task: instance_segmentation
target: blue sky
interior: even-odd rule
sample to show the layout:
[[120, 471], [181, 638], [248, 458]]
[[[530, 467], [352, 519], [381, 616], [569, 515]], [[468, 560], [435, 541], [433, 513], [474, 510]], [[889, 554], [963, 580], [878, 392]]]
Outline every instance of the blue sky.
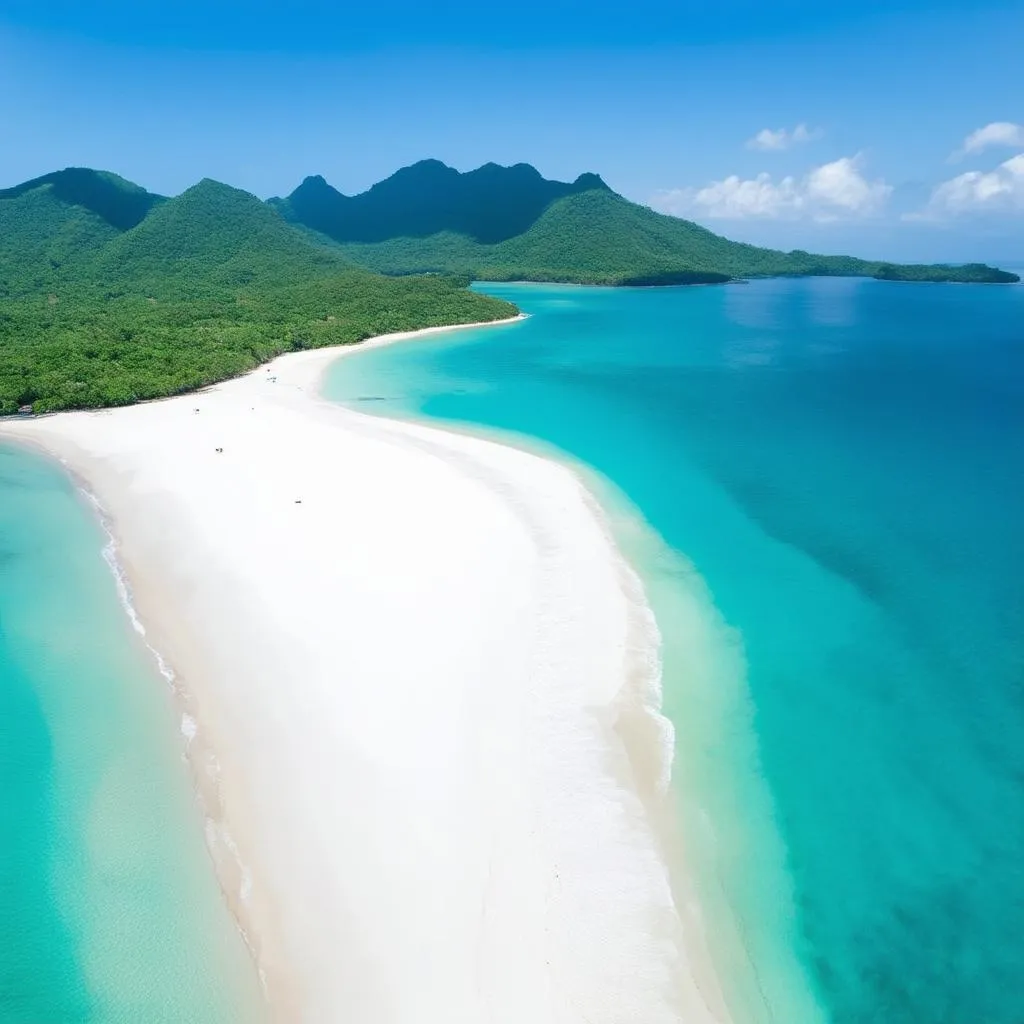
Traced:
[[306, 174], [321, 173], [345, 192], [360, 190], [402, 165], [431, 155], [465, 170], [488, 160], [533, 163], [548, 177], [570, 178], [593, 169], [629, 198], [700, 221], [724, 234], [765, 244], [910, 259], [1024, 261], [1024, 1], [828, 2], [741, 0], [732, 3], [644, 0], [613, 6], [532, 0], [504, 6], [393, 1], [353, 9], [324, 0], [145, 3], [0, 0], [0, 186], [68, 165], [97, 166], [116, 171], [156, 191], [173, 194], [207, 175], [267, 196], [289, 192]]

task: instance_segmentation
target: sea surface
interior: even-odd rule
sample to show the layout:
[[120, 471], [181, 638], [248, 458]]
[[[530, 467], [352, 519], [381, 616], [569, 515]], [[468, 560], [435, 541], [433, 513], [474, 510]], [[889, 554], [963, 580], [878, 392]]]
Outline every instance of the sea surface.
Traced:
[[193, 797], [176, 707], [149, 651], [132, 629], [109, 560], [109, 541], [93, 509], [56, 464], [0, 442], [0, 1024], [248, 1024], [261, 1018], [258, 982], [243, 941], [223, 903], [204, 844], [202, 816]]
[[1020, 1024], [1024, 1019], [1024, 287], [935, 285], [826, 279], [758, 281], [721, 287], [636, 290], [516, 285], [486, 287], [531, 314], [526, 322], [369, 350], [336, 364], [328, 379], [328, 396], [370, 412], [430, 418], [560, 453], [587, 468], [614, 518], [618, 538], [643, 577], [664, 638], [664, 703], [677, 735], [673, 783], [688, 872], [696, 879], [714, 957], [737, 1024]]

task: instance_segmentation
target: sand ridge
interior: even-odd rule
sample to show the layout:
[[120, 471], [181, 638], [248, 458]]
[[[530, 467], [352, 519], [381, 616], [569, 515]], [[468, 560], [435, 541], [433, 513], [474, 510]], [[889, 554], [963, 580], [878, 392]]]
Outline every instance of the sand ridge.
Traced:
[[227, 894], [252, 944], [275, 1018], [291, 1022], [371, 1021], [375, 1024], [595, 1024], [722, 1021], [697, 990], [665, 866], [640, 796], [629, 787], [629, 760], [615, 727], [637, 643], [635, 595], [623, 586], [621, 560], [578, 477], [556, 462], [466, 435], [364, 415], [319, 399], [319, 380], [338, 350], [295, 353], [202, 393], [126, 408], [5, 422], [0, 434], [29, 441], [60, 457], [89, 486], [111, 519], [138, 613], [181, 685], [196, 738], [191, 749], [211, 823], [208, 838]]

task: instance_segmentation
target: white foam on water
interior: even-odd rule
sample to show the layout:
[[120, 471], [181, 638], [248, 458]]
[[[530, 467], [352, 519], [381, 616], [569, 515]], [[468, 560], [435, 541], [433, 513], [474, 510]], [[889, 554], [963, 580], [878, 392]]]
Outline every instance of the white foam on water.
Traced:
[[[118, 543], [111, 518], [96, 495], [78, 481], [78, 490], [92, 508], [106, 539], [101, 554], [114, 579], [119, 599], [135, 633], [142, 639], [161, 676], [170, 687], [178, 704], [186, 702], [187, 696], [175, 673], [160, 651], [147, 638], [147, 631], [135, 605], [129, 580], [118, 558]], [[203, 817], [204, 836], [209, 854], [216, 866], [220, 851], [226, 850], [239, 880], [237, 898], [244, 905], [249, 902], [253, 888], [253, 876], [225, 822], [212, 815], [200, 791], [194, 788], [193, 794], [199, 804]], [[183, 756], [194, 772], [199, 769], [189, 754], [199, 734], [198, 721], [186, 710], [182, 710], [179, 728], [185, 742]], [[236, 918], [236, 926], [256, 966], [261, 988], [265, 996], [267, 991], [265, 974], [259, 963], [258, 953], [247, 931]], [[222, 767], [211, 751], [203, 759], [203, 771], [217, 789]], [[219, 877], [222, 886], [225, 878]]]

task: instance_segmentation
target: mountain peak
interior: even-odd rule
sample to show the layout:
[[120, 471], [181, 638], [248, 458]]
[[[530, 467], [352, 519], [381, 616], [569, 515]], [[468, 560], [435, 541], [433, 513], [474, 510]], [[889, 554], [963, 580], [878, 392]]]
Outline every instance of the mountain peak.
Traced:
[[297, 191], [316, 193], [321, 192], [337, 192], [327, 181], [321, 174], [306, 176], [296, 190]]
[[181, 196], [207, 193], [212, 194], [218, 193], [228, 195], [251, 196], [251, 194], [245, 191], [208, 177], [204, 178], [184, 191]]
[[273, 203], [286, 217], [321, 232], [340, 242], [373, 243], [395, 238], [423, 238], [446, 232], [463, 235], [483, 244], [497, 243], [527, 231], [553, 202], [568, 195], [597, 188], [608, 191], [606, 184], [595, 174], [583, 174], [573, 183], [546, 180], [534, 166], [524, 162], [506, 166], [491, 162], [463, 173], [436, 159], [426, 159], [402, 168], [357, 196], [344, 196], [320, 177], [307, 178], [288, 199]]
[[400, 174], [413, 171], [417, 172], [444, 173], [460, 173], [437, 158], [426, 158], [398, 170], [395, 174]]
[[237, 211], [252, 210], [256, 216], [263, 218], [268, 215], [277, 216], [270, 207], [253, 194], [211, 178], [204, 178], [167, 203], [163, 209], [172, 209], [207, 210], [219, 212], [230, 210]]
[[144, 188], [111, 172], [79, 167], [69, 167], [25, 182], [12, 188], [0, 191], [0, 200], [19, 196], [36, 189], [48, 187], [61, 202], [86, 208], [117, 229], [125, 232], [140, 223], [155, 205], [164, 201], [164, 197], [147, 192]]
[[612, 191], [609, 187], [598, 174], [591, 172], [585, 172], [577, 177], [574, 183], [573, 183], [577, 191], [587, 191], [597, 189], [607, 191]]

